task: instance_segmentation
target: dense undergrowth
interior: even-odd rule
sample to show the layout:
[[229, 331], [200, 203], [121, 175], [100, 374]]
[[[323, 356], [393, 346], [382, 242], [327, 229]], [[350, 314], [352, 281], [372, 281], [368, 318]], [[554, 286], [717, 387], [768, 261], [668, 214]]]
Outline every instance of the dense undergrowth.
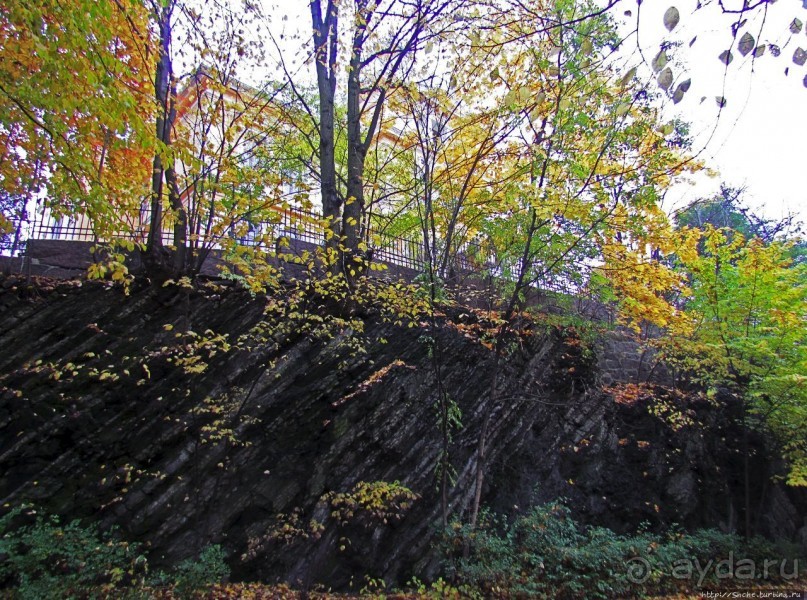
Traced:
[[475, 531], [458, 526], [447, 539], [446, 568], [450, 580], [462, 582], [481, 592], [484, 597], [587, 598], [642, 597], [691, 591], [787, 582], [798, 578], [800, 566], [807, 564], [798, 558], [798, 548], [780, 546], [760, 537], [747, 539], [713, 530], [699, 530], [693, 533], [672, 529], [661, 535], [642, 530], [630, 535], [620, 535], [607, 528], [583, 526], [572, 518], [570, 509], [561, 502], [553, 502], [532, 508], [525, 514], [511, 521], [494, 514], [487, 513]]
[[[544, 599], [633, 598], [686, 594], [710, 590], [798, 585], [803, 578], [804, 559], [797, 556], [797, 548], [777, 546], [762, 538], [745, 539], [711, 529], [688, 533], [673, 529], [662, 535], [641, 530], [631, 535], [619, 535], [606, 528], [583, 526], [572, 518], [569, 508], [560, 501], [534, 507], [513, 521], [486, 511], [475, 530], [455, 523], [442, 535], [443, 577], [426, 584], [413, 576], [405, 590], [388, 590], [385, 581], [368, 577], [354, 586], [359, 598], [540, 598]], [[64, 525], [57, 516], [40, 514], [28, 505], [12, 509], [0, 521], [0, 580], [2, 597], [41, 600], [60, 598], [328, 598], [347, 597], [319, 589], [300, 591], [288, 586], [228, 582], [230, 572], [224, 550], [215, 544], [204, 549], [196, 558], [185, 560], [169, 571], [150, 571], [145, 547], [120, 539], [116, 532], [100, 532], [96, 526], [73, 521]]]

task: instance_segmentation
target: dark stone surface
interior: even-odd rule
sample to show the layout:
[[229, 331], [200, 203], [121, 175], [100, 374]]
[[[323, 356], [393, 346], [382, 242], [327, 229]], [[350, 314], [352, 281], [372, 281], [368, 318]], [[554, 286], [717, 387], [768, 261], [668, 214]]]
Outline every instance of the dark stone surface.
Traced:
[[[217, 282], [191, 290], [155, 288], [136, 282], [128, 295], [103, 283], [44, 281], [6, 278], [0, 284], [0, 506], [32, 500], [52, 512], [120, 525], [126, 537], [149, 543], [156, 564], [176, 562], [215, 542], [227, 548], [236, 577], [321, 582], [340, 587], [367, 574], [393, 582], [435, 571], [437, 564], [432, 544], [440, 512], [435, 473], [441, 441], [435, 415], [436, 378], [425, 335], [436, 337], [442, 360], [443, 385], [462, 412], [463, 429], [455, 434], [449, 450], [457, 481], [449, 497], [455, 517], [465, 515], [472, 496], [477, 438], [485, 412], [493, 410], [489, 467], [484, 494], [485, 504], [512, 515], [533, 503], [564, 496], [580, 518], [628, 532], [644, 520], [659, 528], [672, 523], [737, 529], [743, 510], [741, 431], [731, 407], [720, 410], [702, 400], [671, 398], [694, 422], [677, 431], [647, 409], [667, 392], [657, 387], [632, 404], [618, 404], [601, 389], [598, 363], [576, 340], [527, 330], [502, 363], [501, 402], [491, 407], [488, 393], [493, 353], [467, 330], [478, 318], [458, 309], [436, 332], [393, 325], [367, 314], [363, 334], [342, 326], [329, 338], [313, 338], [264, 315], [266, 300]], [[343, 526], [334, 522], [322, 497], [330, 492], [347, 492], [360, 481], [399, 481], [421, 496], [401, 518], [385, 525], [361, 519]], [[796, 540], [805, 514], [804, 496], [769, 481], [777, 466], [767, 459], [761, 439], [752, 438], [753, 510], [758, 531]], [[327, 523], [322, 535], [296, 539], [290, 546], [272, 541], [243, 561], [250, 540], [264, 537], [280, 516], [297, 512], [303, 525], [315, 518]], [[191, 331], [208, 340], [225, 333], [230, 350], [210, 341], [205, 349]], [[198, 374], [185, 372], [196, 354], [207, 364]]]

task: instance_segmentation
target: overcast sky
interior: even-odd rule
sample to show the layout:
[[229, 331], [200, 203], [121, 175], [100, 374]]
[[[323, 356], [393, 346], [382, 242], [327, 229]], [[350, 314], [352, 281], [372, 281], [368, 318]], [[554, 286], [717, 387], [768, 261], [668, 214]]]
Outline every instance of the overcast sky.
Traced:
[[[707, 165], [720, 171], [718, 177], [699, 176], [695, 187], [679, 186], [668, 196], [666, 209], [712, 193], [723, 180], [731, 186], [747, 186], [746, 202], [769, 218], [780, 218], [789, 211], [799, 213], [801, 220], [807, 221], [807, 196], [805, 182], [807, 175], [807, 155], [802, 144], [807, 138], [807, 88], [804, 84], [807, 66], [799, 66], [792, 61], [797, 47], [807, 49], [807, 30], [791, 35], [790, 26], [795, 18], [807, 23], [807, 10], [796, 0], [781, 1], [769, 7], [767, 14], [759, 10], [749, 15], [747, 24], [740, 28], [736, 40], [732, 38], [731, 25], [738, 17], [724, 15], [716, 1], [696, 11], [697, 0], [644, 0], [639, 15], [639, 54], [635, 35], [628, 40], [627, 48], [632, 48], [630, 59], [637, 63], [652, 61], [662, 41], [680, 41], [682, 46], [671, 51], [676, 82], [691, 77], [691, 88], [677, 107], [668, 101], [667, 112], [691, 123], [696, 146]], [[751, 53], [744, 59], [737, 50], [738, 41], [746, 30], [760, 43], [775, 43], [781, 47], [781, 55], [774, 58], [769, 50], [753, 61]], [[624, 1], [618, 4], [617, 16], [636, 27], [636, 2]], [[680, 23], [670, 34], [664, 27], [664, 13], [672, 4], [680, 11]], [[718, 59], [720, 52], [732, 47], [734, 59], [728, 67]], [[727, 105], [720, 112], [715, 96], [725, 96]], [[740, 0], [723, 0], [727, 9], [741, 5]], [[631, 11], [630, 18], [623, 13]]]
[[[644, 0], [637, 11], [637, 0], [621, 0], [614, 9], [615, 19], [623, 22], [626, 35], [638, 25], [639, 34], [628, 37], [624, 46], [624, 69], [644, 64], [648, 82], [656, 77], [648, 67], [663, 41], [680, 42], [681, 46], [670, 51], [676, 84], [690, 77], [692, 84], [683, 101], [674, 106], [670, 99], [664, 104], [667, 118], [677, 116], [690, 123], [695, 147], [701, 159], [718, 173], [711, 177], [704, 173], [695, 177], [695, 185], [678, 185], [666, 195], [665, 208], [670, 211], [695, 199], [713, 194], [723, 180], [733, 187], [746, 186], [745, 203], [769, 218], [780, 218], [789, 212], [798, 213], [801, 221], [807, 221], [807, 156], [801, 144], [807, 139], [807, 88], [804, 84], [807, 66], [797, 66], [792, 59], [796, 47], [807, 49], [807, 28], [794, 35], [788, 30], [795, 16], [807, 24], [807, 11], [798, 0], [782, 0], [770, 6], [766, 13], [760, 10], [746, 15], [748, 22], [732, 38], [731, 25], [738, 17], [723, 14], [716, 0], [700, 0], [704, 7], [696, 11], [698, 0]], [[284, 50], [299, 49], [300, 39], [290, 40], [296, 34], [308, 35], [309, 27], [308, 1], [279, 9], [273, 0], [264, 0], [265, 14], [273, 15], [271, 29], [285, 38]], [[781, 49], [780, 57], [773, 57], [769, 51], [759, 58], [743, 57], [737, 50], [737, 42], [745, 31], [750, 32], [758, 43], [777, 43]], [[664, 12], [673, 5], [680, 13], [680, 23], [669, 33], [664, 25]], [[733, 48], [734, 60], [727, 66], [717, 58], [727, 48]], [[310, 76], [311, 65], [301, 65], [301, 56], [291, 57], [295, 67]], [[722, 0], [728, 9], [740, 7], [743, 0]], [[726, 97], [725, 107], [719, 111], [716, 96]]]

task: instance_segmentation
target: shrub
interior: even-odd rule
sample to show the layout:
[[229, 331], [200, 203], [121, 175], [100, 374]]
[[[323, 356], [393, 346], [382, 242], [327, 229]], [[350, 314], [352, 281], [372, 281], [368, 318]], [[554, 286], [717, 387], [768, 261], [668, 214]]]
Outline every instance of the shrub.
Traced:
[[177, 565], [169, 579], [173, 580], [175, 592], [181, 597], [187, 597], [198, 591], [229, 578], [230, 570], [226, 562], [226, 554], [220, 545], [212, 545], [204, 548], [196, 559], [186, 559]]
[[179, 598], [193, 598], [197, 593], [225, 580], [230, 576], [230, 569], [226, 562], [226, 553], [218, 544], [204, 547], [197, 557], [185, 559], [169, 571], [160, 571], [152, 578], [151, 585], [162, 588], [170, 588], [175, 596]]
[[[762, 565], [766, 559], [783, 556], [783, 551], [768, 541], [758, 538], [750, 540], [712, 530], [703, 530], [690, 534], [674, 531], [661, 535], [640, 531], [632, 535], [620, 535], [606, 528], [584, 526], [576, 522], [564, 502], [555, 502], [533, 508], [524, 515], [510, 522], [499, 516], [483, 513], [476, 529], [454, 525], [446, 537], [444, 547], [449, 574], [457, 583], [478, 587], [486, 596], [503, 597], [556, 598], [562, 599], [632, 597], [711, 586], [747, 584], [748, 569], [742, 577], [739, 566]], [[770, 572], [765, 583], [772, 583], [781, 578], [782, 573]], [[715, 567], [722, 560], [725, 572], [719, 572]], [[725, 570], [734, 568], [728, 577]]]
[[[22, 506], [13, 509], [0, 519], [0, 582], [16, 589], [20, 597], [33, 600], [74, 597], [108, 597], [114, 589], [119, 591], [118, 596], [123, 596], [125, 587], [146, 573], [146, 559], [138, 553], [136, 545], [114, 539], [111, 533], [101, 535], [95, 525], [83, 527], [78, 520], [62, 526], [58, 516], [43, 516], [31, 507]], [[33, 525], [13, 526], [22, 520], [35, 518]]]

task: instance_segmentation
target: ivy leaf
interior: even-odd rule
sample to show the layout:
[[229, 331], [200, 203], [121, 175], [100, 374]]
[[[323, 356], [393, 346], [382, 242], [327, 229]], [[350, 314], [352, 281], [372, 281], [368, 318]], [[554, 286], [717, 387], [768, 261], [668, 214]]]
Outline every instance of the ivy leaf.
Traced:
[[657, 81], [660, 87], [665, 91], [669, 90], [672, 84], [673, 78], [673, 74], [670, 67], [666, 67], [659, 75]]
[[666, 11], [663, 18], [664, 24], [668, 31], [672, 31], [678, 24], [680, 20], [680, 14], [677, 8], [671, 5]]
[[793, 57], [793, 62], [799, 66], [803, 66], [807, 60], [807, 51], [799, 47], [795, 51]]
[[658, 73], [665, 67], [669, 60], [665, 50], [662, 48], [654, 58], [651, 65], [655, 73]]
[[803, 26], [803, 22], [797, 18], [794, 18], [789, 27], [791, 33], [796, 34], [800, 33]]
[[765, 44], [761, 44], [754, 49], [754, 57], [756, 58], [760, 57], [764, 54], [766, 49], [766, 45]]
[[728, 65], [732, 62], [733, 58], [733, 53], [729, 50], [725, 50], [719, 55], [719, 59], [726, 65]]
[[755, 44], [755, 40], [753, 36], [749, 33], [745, 32], [739, 41], [738, 46], [738, 50], [742, 56], [747, 56], [754, 48]]

